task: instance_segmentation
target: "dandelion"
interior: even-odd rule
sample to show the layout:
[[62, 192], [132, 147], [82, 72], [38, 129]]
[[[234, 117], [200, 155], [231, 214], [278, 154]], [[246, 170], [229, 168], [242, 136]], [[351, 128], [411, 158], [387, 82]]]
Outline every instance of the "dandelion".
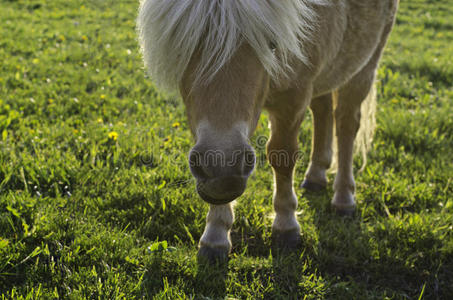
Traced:
[[103, 119], [102, 118], [98, 118], [97, 121], [99, 123], [103, 123]]
[[106, 97], [106, 95], [102, 94], [100, 95], [100, 99], [105, 99]]
[[88, 39], [89, 38], [85, 35], [84, 35], [81, 37], [83, 41], [87, 41]]
[[49, 99], [48, 100], [49, 104], [52, 104], [54, 101], [55, 100], [51, 98]]
[[118, 137], [118, 133], [114, 131], [108, 133], [108, 138], [113, 140], [116, 141]]
[[38, 58], [34, 58], [32, 61], [33, 65], [34, 63], [35, 65], [39, 63], [39, 59]]
[[178, 122], [174, 122], [172, 125], [173, 128], [178, 128], [180, 125], [180, 123]]

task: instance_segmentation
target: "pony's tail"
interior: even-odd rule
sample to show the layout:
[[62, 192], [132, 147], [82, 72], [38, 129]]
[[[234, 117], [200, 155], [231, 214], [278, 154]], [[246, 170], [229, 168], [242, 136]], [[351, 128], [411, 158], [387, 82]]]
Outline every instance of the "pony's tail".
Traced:
[[375, 130], [376, 124], [377, 92], [376, 87], [376, 83], [374, 83], [371, 88], [369, 93], [366, 98], [363, 102], [361, 106], [361, 117], [360, 126], [356, 137], [355, 144], [355, 152], [362, 154], [362, 165], [359, 172], [362, 172], [365, 168], [367, 161], [367, 153], [371, 148]]
[[[367, 96], [361, 105], [361, 114], [360, 125], [354, 144], [354, 154], [361, 154], [362, 158], [362, 165], [359, 172], [363, 171], [367, 162], [367, 153], [371, 147], [376, 125], [376, 111], [377, 103], [376, 98], [377, 94], [376, 89], [376, 84], [374, 83]], [[338, 151], [336, 130], [334, 121], [332, 152], [332, 162], [329, 171], [335, 173], [338, 167]], [[334, 91], [332, 94], [333, 100], [333, 105], [336, 105], [338, 98], [338, 91]]]

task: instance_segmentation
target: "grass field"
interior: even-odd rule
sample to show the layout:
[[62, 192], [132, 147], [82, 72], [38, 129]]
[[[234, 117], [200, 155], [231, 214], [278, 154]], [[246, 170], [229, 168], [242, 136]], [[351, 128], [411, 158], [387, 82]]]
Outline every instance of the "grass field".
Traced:
[[[192, 143], [181, 100], [158, 93], [144, 72], [136, 41], [135, 22], [138, 1], [88, 0], [0, 0], [0, 240], [0, 292], [2, 298], [33, 299], [66, 298], [74, 299], [153, 298], [162, 299], [207, 298], [270, 299], [453, 299], [453, 18], [453, 0], [402, 0], [399, 15], [378, 73], [378, 122], [375, 140], [364, 172], [356, 174], [358, 211], [352, 220], [338, 217], [328, 209], [333, 189], [316, 195], [296, 188], [299, 199], [299, 219], [302, 229], [303, 251], [300, 256], [272, 257], [270, 252], [272, 177], [270, 168], [265, 162], [260, 136], [268, 136], [267, 115], [263, 114], [253, 141], [260, 161], [235, 209], [236, 219], [232, 232], [233, 248], [228, 265], [209, 269], [196, 263], [197, 242], [203, 230], [208, 206], [198, 198], [186, 159]], [[308, 112], [300, 134], [300, 144], [304, 155], [297, 168], [296, 185], [301, 183], [308, 161], [311, 139], [311, 117]]]

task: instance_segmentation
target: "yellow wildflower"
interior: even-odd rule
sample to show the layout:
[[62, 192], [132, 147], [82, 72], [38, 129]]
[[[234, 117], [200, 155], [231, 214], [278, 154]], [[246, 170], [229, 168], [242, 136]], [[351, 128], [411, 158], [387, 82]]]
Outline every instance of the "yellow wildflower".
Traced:
[[176, 122], [172, 124], [173, 129], [174, 128], [178, 128], [180, 125], [180, 123], [178, 122]]
[[108, 138], [113, 140], [116, 141], [118, 137], [118, 133], [114, 131], [108, 133]]

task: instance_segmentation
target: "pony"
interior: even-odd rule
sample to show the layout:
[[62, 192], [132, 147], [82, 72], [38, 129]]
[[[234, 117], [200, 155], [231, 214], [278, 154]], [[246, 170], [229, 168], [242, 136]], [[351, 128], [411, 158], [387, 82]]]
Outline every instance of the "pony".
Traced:
[[354, 180], [352, 163], [356, 136], [355, 148], [365, 155], [373, 136], [376, 102], [373, 87], [377, 66], [394, 23], [399, 0], [196, 0], [142, 0], [139, 7], [137, 26], [138, 37], [145, 66], [157, 87], [164, 91], [179, 94], [185, 104], [189, 127], [196, 142], [188, 157], [191, 172], [196, 180], [196, 188], [200, 197], [210, 205], [206, 220], [206, 226], [199, 242], [198, 256], [214, 260], [227, 258], [231, 249], [230, 232], [234, 218], [232, 202], [243, 193], [255, 162], [254, 150], [248, 142], [255, 129], [262, 109], [267, 109], [269, 116], [271, 134], [266, 146], [267, 158], [273, 170], [274, 180], [273, 204], [275, 212], [272, 228], [272, 244], [279, 249], [295, 249], [301, 245], [300, 226], [296, 218], [297, 198], [293, 188], [293, 177], [298, 151], [298, 130], [308, 107], [312, 111], [314, 127], [310, 162], [301, 187], [316, 191], [324, 189], [327, 184], [326, 174], [334, 158], [337, 171], [333, 185], [334, 195], [331, 204], [336, 212], [343, 215], [352, 215], [356, 209]]

